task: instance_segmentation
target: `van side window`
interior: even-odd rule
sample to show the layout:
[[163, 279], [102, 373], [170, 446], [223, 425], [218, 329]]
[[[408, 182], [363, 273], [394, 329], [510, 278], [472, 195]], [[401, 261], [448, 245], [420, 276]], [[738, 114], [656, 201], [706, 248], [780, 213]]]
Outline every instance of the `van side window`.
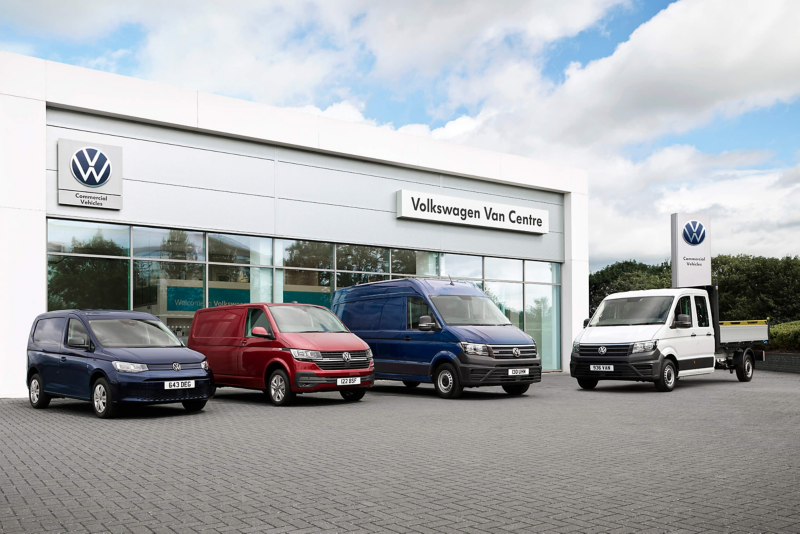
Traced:
[[70, 319], [68, 324], [68, 328], [67, 341], [71, 338], [79, 337], [84, 339], [87, 344], [89, 343], [90, 339], [87, 331], [83, 323], [76, 319]]
[[691, 297], [689, 296], [682, 296], [679, 300], [676, 306], [675, 313], [675, 317], [680, 314], [684, 314], [688, 315], [691, 321], [692, 314]]
[[66, 322], [66, 318], [49, 318], [38, 321], [34, 331], [33, 337], [35, 342], [41, 346], [45, 350], [53, 350], [61, 347]]
[[268, 333], [272, 334], [273, 332], [268, 317], [262, 308], [249, 308], [247, 318], [246, 324], [245, 337], [253, 337], [251, 333], [252, 329], [259, 326], [265, 328]]
[[698, 327], [710, 327], [709, 317], [706, 298], [702, 296], [695, 296], [695, 307], [697, 314]]
[[434, 316], [426, 301], [420, 297], [407, 297], [407, 330], [417, 330], [419, 327], [419, 320], [421, 316], [426, 315], [433, 318]]

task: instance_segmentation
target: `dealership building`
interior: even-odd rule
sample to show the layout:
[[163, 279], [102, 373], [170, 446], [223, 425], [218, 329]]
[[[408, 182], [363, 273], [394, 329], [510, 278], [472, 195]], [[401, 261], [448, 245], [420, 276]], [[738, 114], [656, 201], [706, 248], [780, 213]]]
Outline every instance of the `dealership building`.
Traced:
[[203, 307], [248, 302], [303, 302], [329, 305], [335, 289], [362, 283], [406, 277], [448, 277], [475, 282], [495, 300], [513, 324], [535, 337], [547, 371], [567, 370], [572, 340], [588, 314], [588, 189], [586, 171], [392, 131], [8, 53], [0, 52], [0, 251], [0, 303], [3, 307], [0, 325], [0, 398], [25, 396], [25, 350], [34, 317], [45, 311], [72, 308], [130, 309], [151, 312], [185, 340], [195, 311]]

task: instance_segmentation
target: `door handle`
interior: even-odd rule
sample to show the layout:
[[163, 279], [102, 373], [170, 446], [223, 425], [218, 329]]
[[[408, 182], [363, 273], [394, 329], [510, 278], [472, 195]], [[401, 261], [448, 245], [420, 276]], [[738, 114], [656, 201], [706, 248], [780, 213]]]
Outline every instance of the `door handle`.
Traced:
[[696, 337], [697, 334], [696, 333], [692, 333], [691, 336], [692, 337]]
[[248, 341], [245, 339], [246, 340], [242, 340], [241, 345], [247, 345]]
[[411, 339], [409, 336], [405, 336], [403, 339], [406, 341], [410, 341]]
[[709, 332], [709, 333], [706, 334], [706, 336], [712, 336], [713, 334]]
[[63, 355], [60, 359], [61, 362], [66, 362], [67, 360], [68, 359], [64, 356]]

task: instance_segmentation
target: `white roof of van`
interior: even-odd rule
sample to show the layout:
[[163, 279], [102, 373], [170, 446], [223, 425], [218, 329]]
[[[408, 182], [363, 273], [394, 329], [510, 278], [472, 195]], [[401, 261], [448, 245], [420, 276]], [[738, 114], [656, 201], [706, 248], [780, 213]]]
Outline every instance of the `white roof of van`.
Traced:
[[632, 291], [612, 294], [607, 296], [606, 299], [657, 296], [675, 296], [675, 297], [688, 294], [697, 295], [704, 295], [708, 293], [705, 290], [693, 288], [670, 288], [668, 289], [660, 289], [646, 290]]

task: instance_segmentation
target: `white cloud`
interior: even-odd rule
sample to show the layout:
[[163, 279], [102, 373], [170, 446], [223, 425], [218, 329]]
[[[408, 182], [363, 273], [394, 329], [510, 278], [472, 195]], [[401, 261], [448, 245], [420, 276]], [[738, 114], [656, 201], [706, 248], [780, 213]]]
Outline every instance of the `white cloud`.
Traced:
[[124, 58], [131, 55], [131, 51], [128, 49], [120, 49], [112, 51], [110, 50], [99, 56], [94, 58], [79, 58], [76, 63], [80, 66], [92, 69], [116, 73], [119, 67], [119, 61]]

